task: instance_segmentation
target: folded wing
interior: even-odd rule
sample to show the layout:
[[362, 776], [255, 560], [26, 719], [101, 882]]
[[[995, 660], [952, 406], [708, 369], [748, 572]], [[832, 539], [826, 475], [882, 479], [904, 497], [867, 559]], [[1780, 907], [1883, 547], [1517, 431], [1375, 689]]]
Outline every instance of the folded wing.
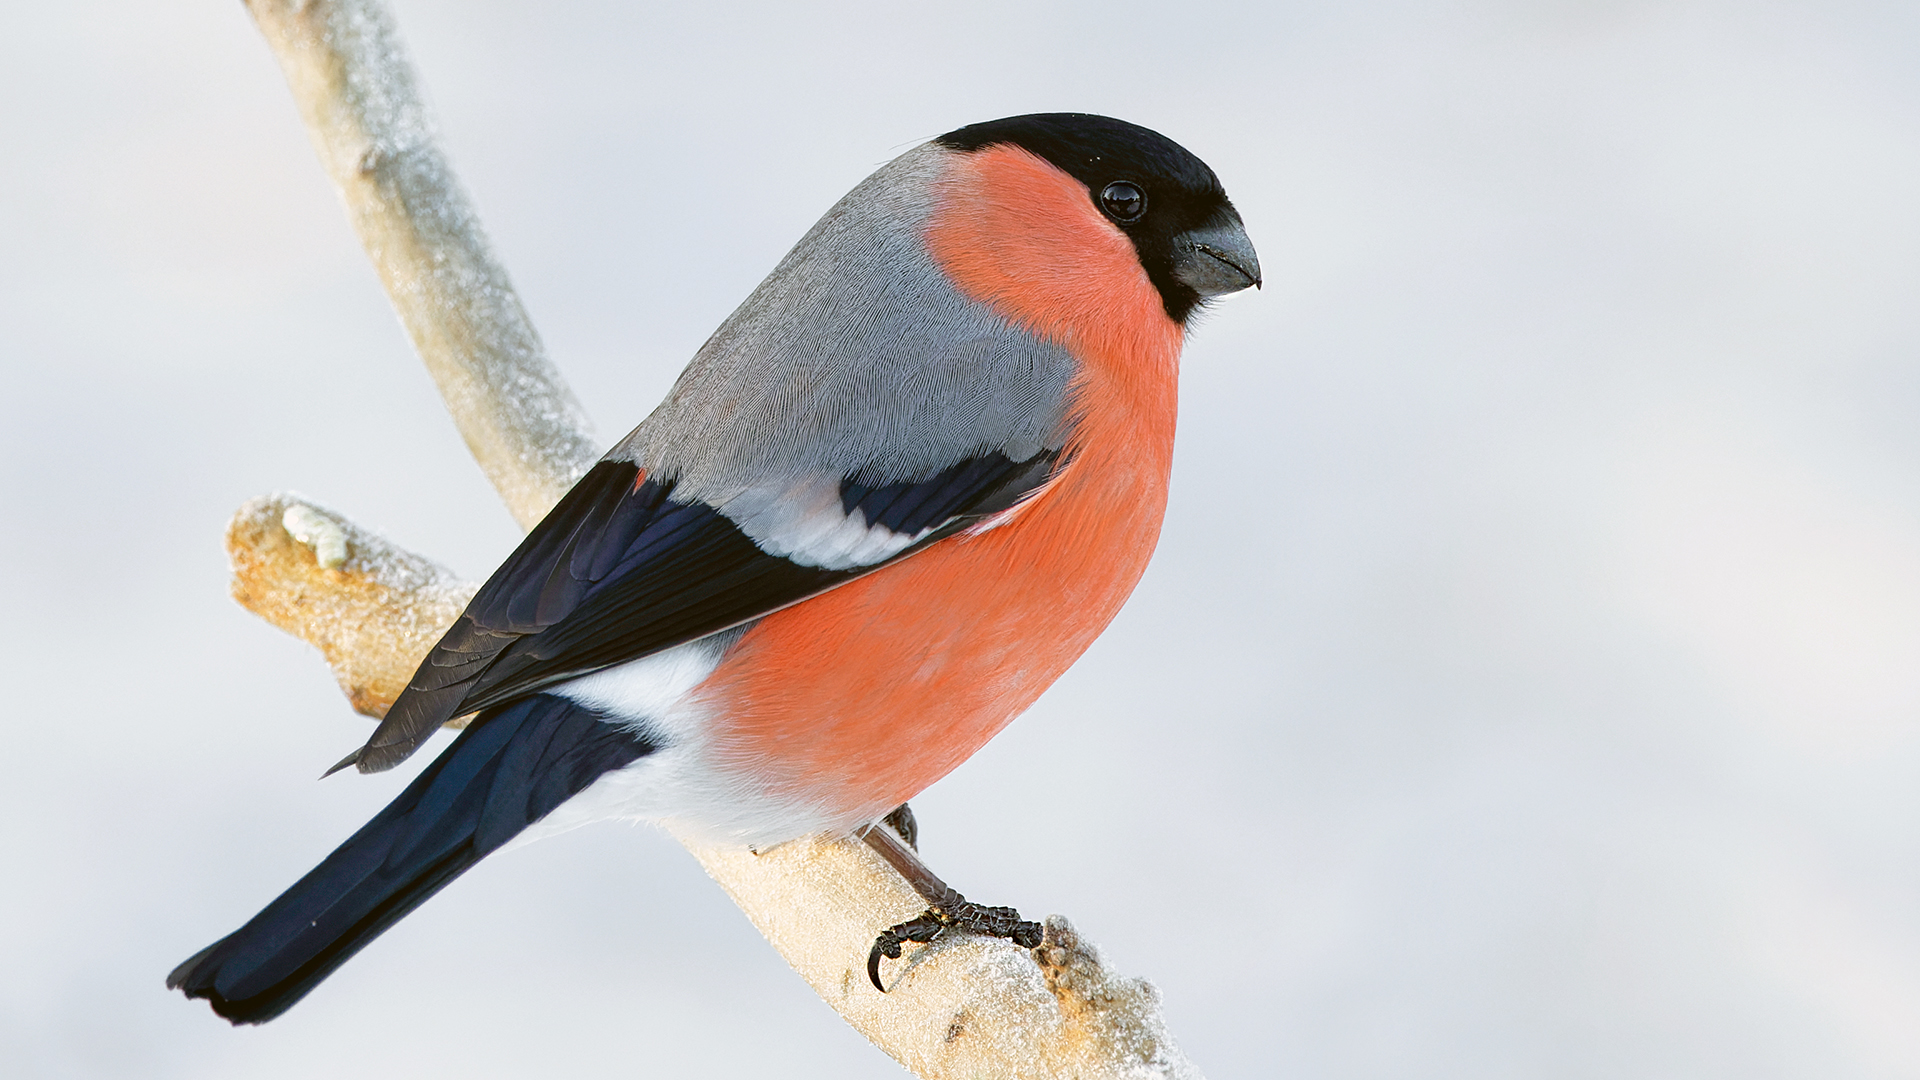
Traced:
[[[674, 499], [674, 482], [651, 479], [633, 461], [603, 460], [580, 481], [489, 580], [427, 658], [366, 745], [335, 767], [353, 763], [363, 772], [383, 771], [406, 759], [440, 725], [456, 717], [510, 702], [575, 677], [642, 657], [740, 625], [887, 565], [1000, 512], [1045, 482], [1059, 455], [1044, 450], [1018, 463], [997, 452], [978, 454], [919, 480], [869, 485], [850, 477], [832, 481], [838, 497], [801, 515], [769, 513], [783, 504], [777, 491], [743, 508]], [[900, 542], [847, 545], [832, 539], [850, 530], [899, 538]], [[816, 480], [793, 483], [793, 488], [818, 488]]]

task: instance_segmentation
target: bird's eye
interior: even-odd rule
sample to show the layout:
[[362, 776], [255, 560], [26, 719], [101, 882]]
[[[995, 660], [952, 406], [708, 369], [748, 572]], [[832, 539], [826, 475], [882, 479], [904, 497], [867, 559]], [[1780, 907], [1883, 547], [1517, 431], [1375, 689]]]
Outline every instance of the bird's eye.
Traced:
[[1107, 185], [1101, 193], [1100, 200], [1103, 209], [1117, 221], [1128, 223], [1138, 220], [1146, 210], [1146, 194], [1135, 184], [1124, 181], [1117, 181]]

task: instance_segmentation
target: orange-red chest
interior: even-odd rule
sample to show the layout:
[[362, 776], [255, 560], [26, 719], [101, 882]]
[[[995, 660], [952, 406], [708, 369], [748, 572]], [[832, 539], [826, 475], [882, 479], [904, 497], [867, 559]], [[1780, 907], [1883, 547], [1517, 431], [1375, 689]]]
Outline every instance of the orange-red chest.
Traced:
[[1180, 328], [1167, 317], [1127, 238], [1099, 215], [1081, 184], [1022, 150], [993, 147], [953, 159], [926, 236], [935, 260], [963, 293], [1028, 331], [1063, 344], [1081, 365], [1071, 390], [1066, 464], [1050, 484], [987, 530], [948, 539], [906, 560], [759, 621], [696, 693], [712, 709], [717, 763], [739, 771], [769, 794], [812, 804], [845, 826], [872, 819], [916, 794], [966, 759], [1064, 673], [1114, 617], [1146, 568], [1163, 520], [1175, 425]]

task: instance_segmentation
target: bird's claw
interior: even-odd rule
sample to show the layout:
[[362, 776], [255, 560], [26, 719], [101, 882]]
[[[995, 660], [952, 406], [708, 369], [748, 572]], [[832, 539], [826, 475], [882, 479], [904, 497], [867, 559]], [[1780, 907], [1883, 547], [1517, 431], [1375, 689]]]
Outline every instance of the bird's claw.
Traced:
[[878, 935], [868, 957], [867, 970], [873, 985], [883, 993], [887, 991], [880, 978], [879, 965], [882, 958], [899, 959], [905, 942], [930, 943], [945, 932], [953, 930], [1009, 939], [1024, 948], [1033, 949], [1041, 944], [1044, 930], [1039, 923], [1023, 920], [1014, 907], [980, 905], [969, 901], [956, 891], [949, 889], [944, 897], [919, 916], [889, 928]]

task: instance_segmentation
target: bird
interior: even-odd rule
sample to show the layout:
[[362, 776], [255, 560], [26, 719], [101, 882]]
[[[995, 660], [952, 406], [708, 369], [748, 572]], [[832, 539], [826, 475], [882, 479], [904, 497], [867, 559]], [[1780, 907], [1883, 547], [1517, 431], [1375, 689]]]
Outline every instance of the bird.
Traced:
[[[913, 857], [909, 800], [959, 765], [1038, 698], [1106, 629], [1143, 574], [1162, 528], [1173, 458], [1179, 357], [1190, 322], [1213, 299], [1263, 283], [1256, 250], [1215, 172], [1169, 137], [1122, 120], [1086, 113], [1038, 113], [967, 125], [912, 148], [878, 169], [832, 207], [700, 348], [659, 406], [594, 464], [481, 587], [364, 744], [336, 766], [373, 774], [399, 765], [449, 720], [470, 721], [388, 806], [246, 924], [179, 964], [166, 981], [238, 1026], [278, 1017], [350, 957], [482, 858], [506, 845], [608, 818], [666, 820], [701, 837], [761, 848], [812, 833], [864, 834], [929, 900], [928, 914], [880, 934], [868, 964], [876, 988], [879, 958], [953, 927], [1038, 943], [1036, 924], [965, 900]], [[906, 834], [904, 847], [874, 825], [885, 818]]]

